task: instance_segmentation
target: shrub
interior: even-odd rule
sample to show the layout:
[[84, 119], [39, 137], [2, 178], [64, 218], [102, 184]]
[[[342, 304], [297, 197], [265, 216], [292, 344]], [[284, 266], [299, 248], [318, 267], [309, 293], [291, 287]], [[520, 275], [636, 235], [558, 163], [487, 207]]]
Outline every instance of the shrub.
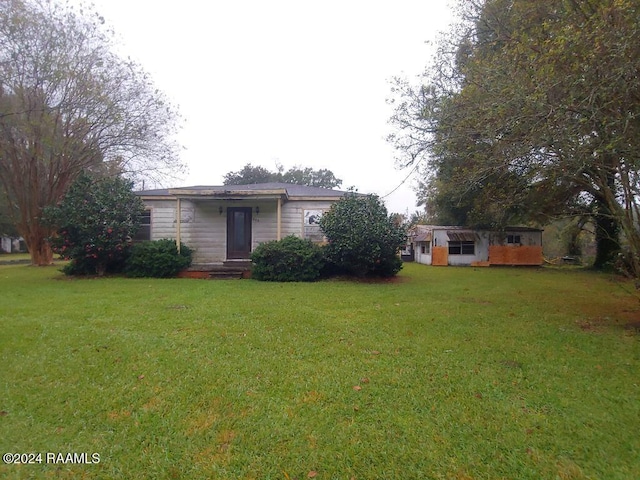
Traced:
[[388, 215], [387, 210], [380, 198], [374, 195], [360, 195], [350, 193], [334, 204], [320, 219], [320, 226], [329, 242], [325, 250], [326, 260], [348, 273], [357, 276], [374, 276], [389, 277], [398, 273], [402, 267], [402, 262], [398, 256], [399, 250], [406, 242], [406, 229], [395, 222], [393, 217]]
[[302, 239], [291, 234], [279, 241], [270, 241], [260, 244], [252, 253], [251, 257], [253, 264], [252, 277], [258, 280], [287, 282], [294, 281], [313, 281], [318, 279], [324, 264], [322, 251], [320, 247], [308, 240]]
[[83, 174], [77, 179], [59, 204], [45, 210], [44, 221], [58, 229], [56, 235], [49, 239], [53, 251], [62, 257], [71, 261], [62, 271], [68, 275], [100, 275], [121, 271], [127, 258], [131, 244], [130, 239], [138, 229], [144, 206], [142, 202], [132, 191], [133, 182], [120, 177], [96, 178]]
[[186, 268], [191, 264], [192, 258], [192, 250], [181, 242], [179, 254], [175, 241], [167, 239], [152, 241], [147, 241], [135, 244], [126, 263], [125, 270], [126, 275], [130, 277], [147, 277], [166, 278], [176, 276], [178, 272]]

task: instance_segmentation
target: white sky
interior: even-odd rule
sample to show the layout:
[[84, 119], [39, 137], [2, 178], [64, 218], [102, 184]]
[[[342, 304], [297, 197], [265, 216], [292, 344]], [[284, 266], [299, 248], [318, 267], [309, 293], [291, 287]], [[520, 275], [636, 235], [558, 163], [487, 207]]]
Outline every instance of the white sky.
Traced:
[[[387, 122], [393, 110], [385, 101], [390, 95], [390, 79], [395, 76], [413, 77], [423, 71], [431, 55], [431, 42], [452, 20], [449, 0], [327, 0], [314, 2], [302, 0], [183, 0], [179, 2], [163, 0], [92, 0], [95, 8], [118, 34], [124, 51], [150, 73], [156, 84], [178, 108], [185, 121], [178, 140], [186, 149], [181, 158], [189, 166], [189, 174], [176, 186], [221, 184], [225, 173], [238, 170], [248, 163], [275, 170], [277, 162], [287, 169], [295, 165], [317, 169], [327, 168], [344, 181], [341, 188], [356, 187], [359, 192], [386, 195], [399, 185], [409, 172], [396, 170], [394, 163], [394, 151], [384, 138], [391, 131]], [[409, 180], [385, 201], [391, 212], [415, 212], [415, 197]]]

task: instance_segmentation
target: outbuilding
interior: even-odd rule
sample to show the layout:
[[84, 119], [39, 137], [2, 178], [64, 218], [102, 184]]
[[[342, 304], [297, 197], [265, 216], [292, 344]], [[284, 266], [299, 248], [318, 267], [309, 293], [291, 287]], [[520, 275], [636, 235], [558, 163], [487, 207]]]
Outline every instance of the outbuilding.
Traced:
[[501, 265], [539, 265], [543, 264], [542, 241], [542, 230], [529, 227], [508, 227], [500, 231], [496, 231], [457, 226], [416, 225], [409, 231], [409, 241], [414, 260], [419, 263], [438, 266], [453, 265], [469, 265], [478, 266]]

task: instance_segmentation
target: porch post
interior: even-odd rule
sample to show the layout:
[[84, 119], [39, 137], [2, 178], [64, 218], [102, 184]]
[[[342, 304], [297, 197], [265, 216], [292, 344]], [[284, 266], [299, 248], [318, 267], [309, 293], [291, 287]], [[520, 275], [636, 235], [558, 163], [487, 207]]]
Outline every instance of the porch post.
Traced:
[[178, 254], [180, 254], [181, 236], [181, 201], [180, 197], [177, 197], [176, 202], [176, 223], [177, 221], [176, 229], [176, 243]]
[[276, 240], [281, 240], [281, 223], [282, 205], [282, 201], [281, 197], [278, 197], [277, 202], [277, 225]]

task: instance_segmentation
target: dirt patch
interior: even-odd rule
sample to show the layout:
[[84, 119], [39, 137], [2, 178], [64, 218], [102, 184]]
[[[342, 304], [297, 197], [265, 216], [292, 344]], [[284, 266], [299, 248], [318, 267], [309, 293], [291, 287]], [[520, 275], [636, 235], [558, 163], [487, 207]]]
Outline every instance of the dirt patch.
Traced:
[[624, 329], [631, 333], [632, 334], [640, 334], [640, 320], [636, 321], [630, 322], [624, 325]]

